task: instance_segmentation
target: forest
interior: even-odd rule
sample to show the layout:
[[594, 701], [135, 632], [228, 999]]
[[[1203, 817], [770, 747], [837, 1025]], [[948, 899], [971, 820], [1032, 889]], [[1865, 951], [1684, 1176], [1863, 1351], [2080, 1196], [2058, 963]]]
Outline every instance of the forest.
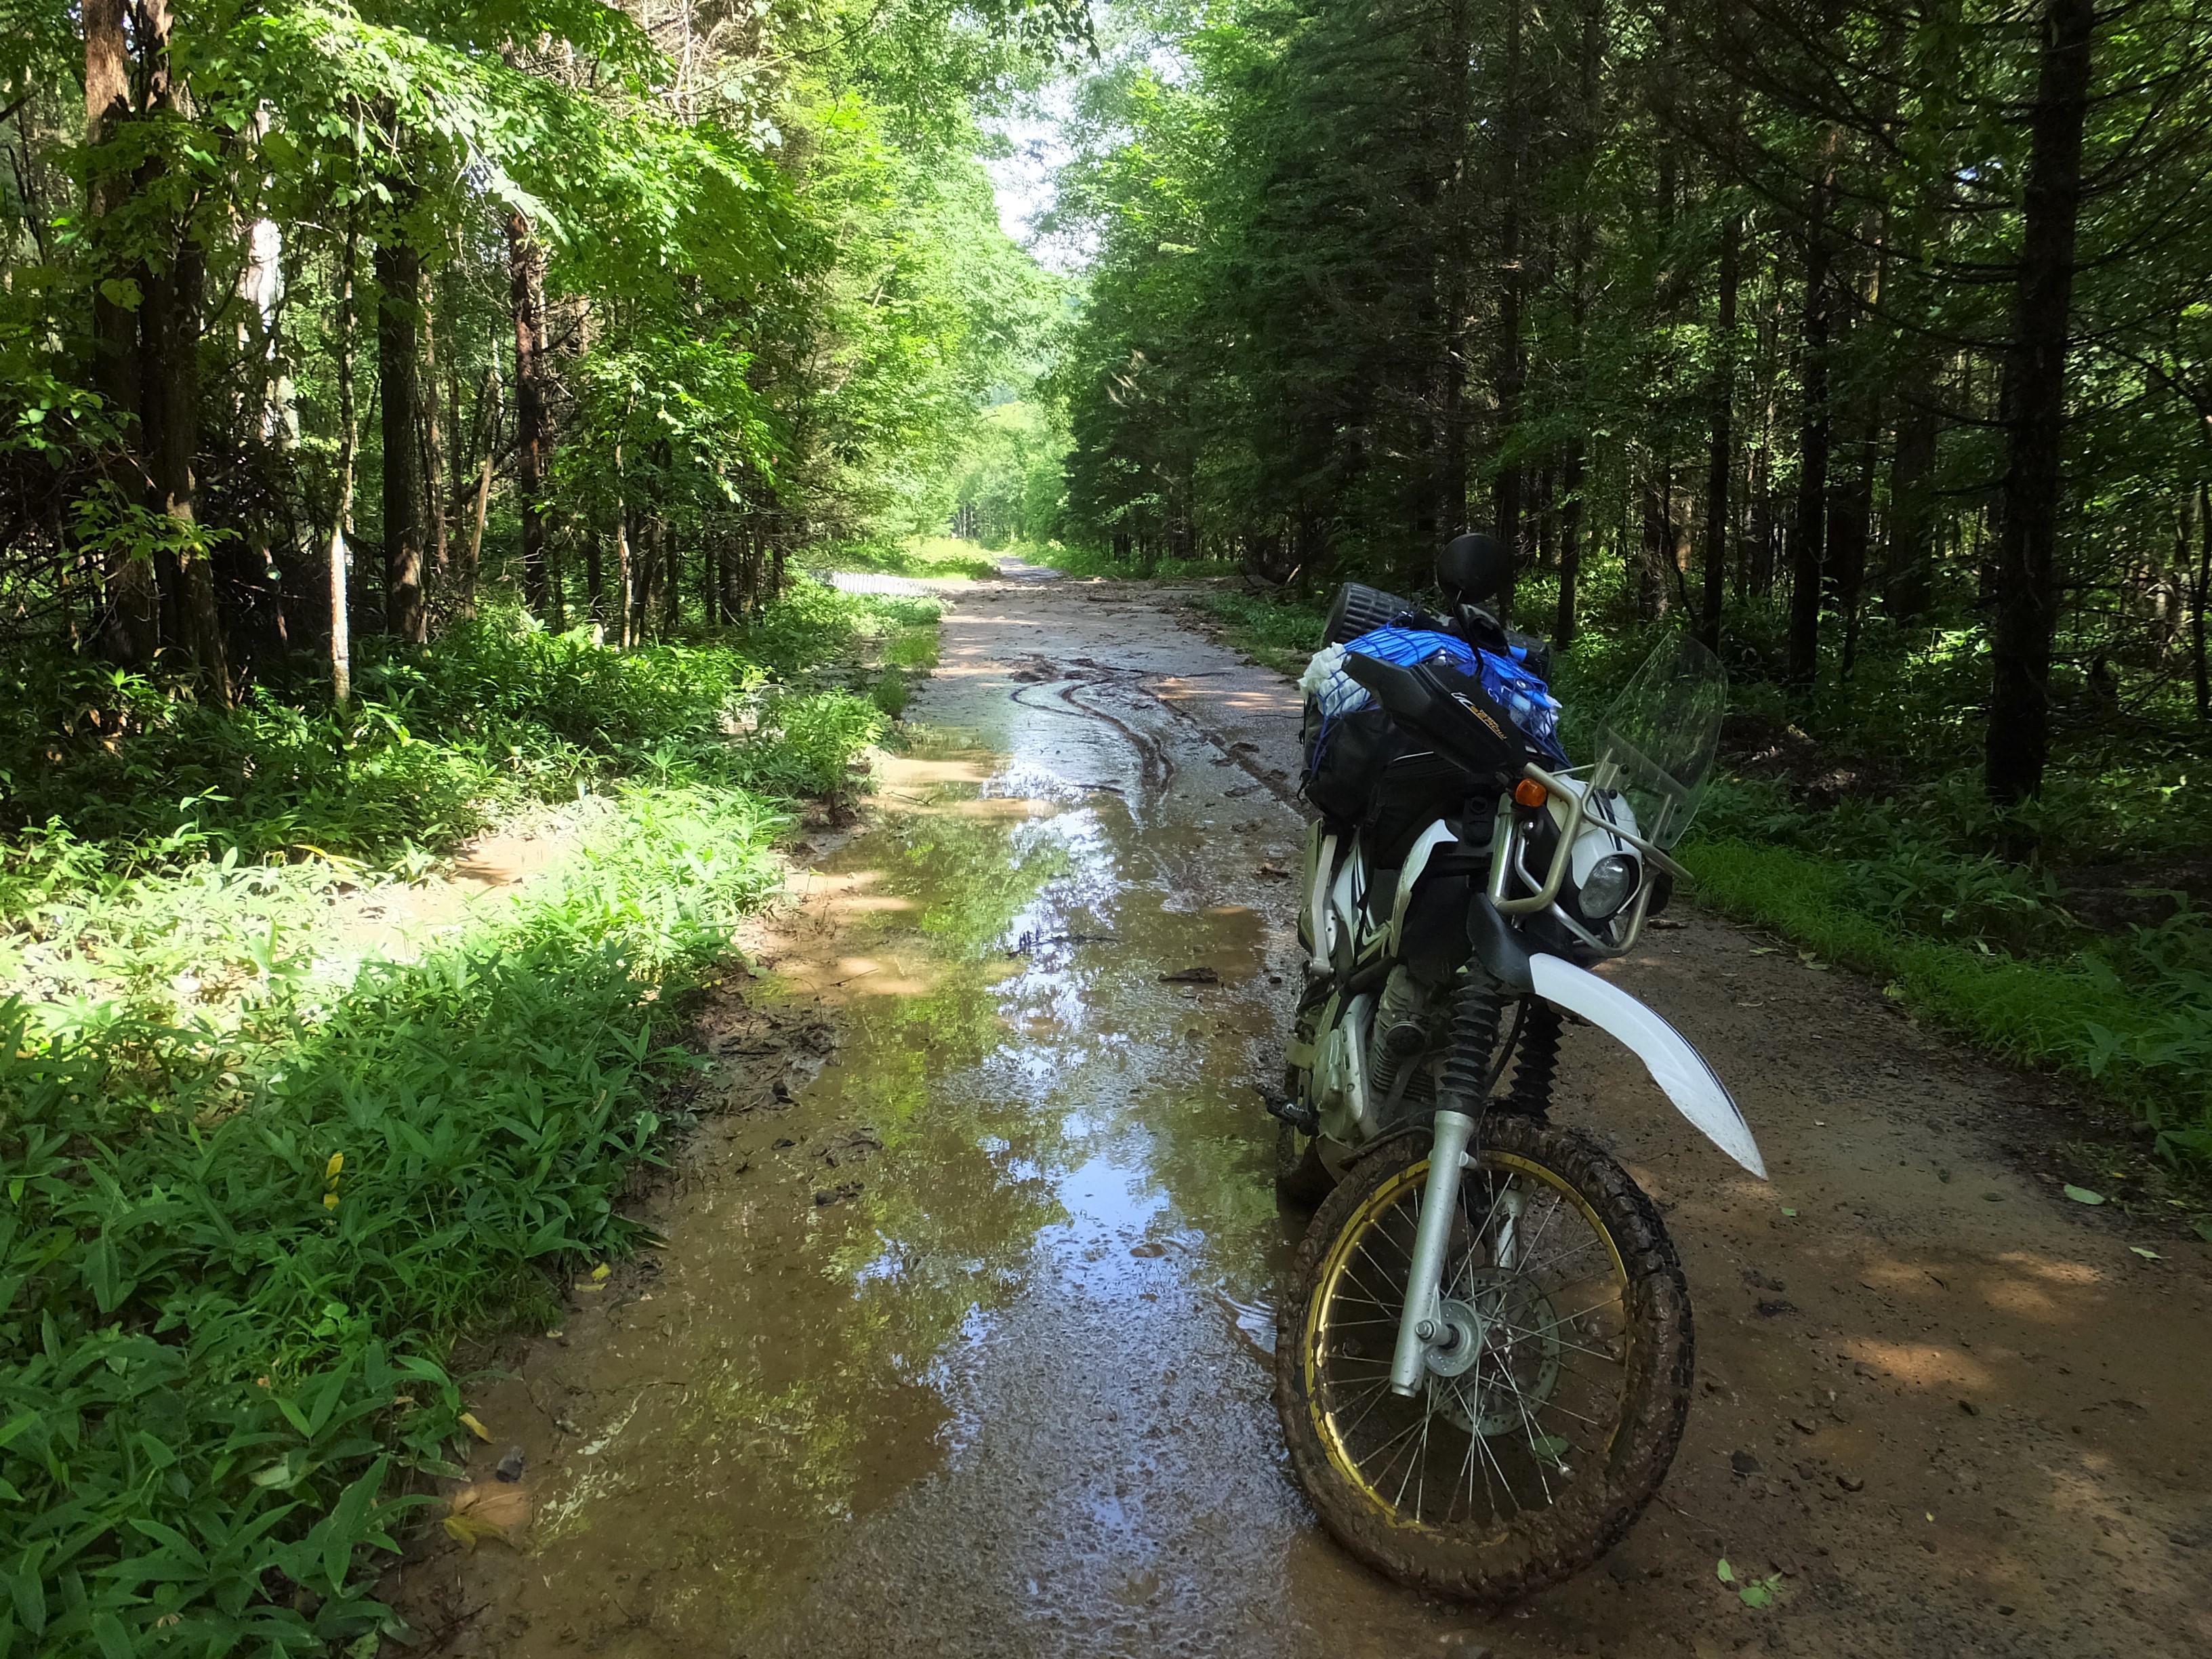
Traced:
[[1066, 159], [1045, 230], [1086, 253], [1085, 302], [1047, 377], [1068, 447], [1059, 535], [1113, 567], [1179, 574], [1235, 568], [1246, 590], [1208, 600], [1241, 636], [1296, 673], [1340, 578], [1417, 592], [1435, 546], [1462, 526], [1492, 529], [1517, 551], [1514, 619], [1553, 643], [1571, 712], [1617, 686], [1653, 635], [1686, 627], [1718, 648], [1733, 677], [1729, 770], [1692, 857], [1708, 900], [1875, 976], [1916, 1014], [2112, 1087], [2174, 1158], [2212, 1152], [2212, 790], [2207, 619], [2212, 552], [2212, 20], [2194, 0], [2138, 3], [1250, 3], [1118, 9], [1066, 101]]
[[[669, 1135], [690, 1055], [671, 1012], [713, 982], [799, 827], [848, 810], [934, 647], [937, 600], [841, 592], [810, 570], [987, 575], [1000, 549], [1086, 577], [1186, 580], [1234, 641], [1294, 673], [1340, 580], [1417, 591], [1445, 537], [1487, 527], [1516, 551], [1511, 619], [1554, 642], [1570, 706], [1597, 705], [1667, 629], [1695, 630], [1734, 677], [1727, 780], [1685, 855], [1713, 905], [1874, 979], [1912, 1016], [2080, 1077], [2118, 1102], [2159, 1203], [2212, 1161], [2212, 16], [2197, 0], [474, 0], [441, 5], [318, 0], [0, 0], [0, 1653], [371, 1652], [408, 1634], [376, 1583], [477, 1425], [457, 1342], [549, 1316], [551, 1274], [649, 1243], [623, 1201]], [[398, 909], [471, 836], [514, 822], [553, 825], [580, 849], [572, 872], [448, 942], [376, 957], [326, 918]], [[1033, 249], [1003, 230], [991, 174], [1016, 116], [1050, 129]]]
[[[667, 1014], [725, 973], [732, 927], [765, 900], [802, 815], [842, 812], [934, 645], [934, 601], [848, 595], [800, 575], [830, 546], [943, 529], [986, 407], [1029, 380], [1066, 292], [999, 228], [981, 122], [1055, 60], [1082, 21], [1049, 5], [380, 4], [27, 0], [0, 27], [0, 1653], [368, 1652], [402, 1626], [374, 1582], [469, 1428], [455, 1339], [547, 1319], [552, 1265], [627, 1254], [641, 1231], [618, 1201], [670, 1133], [668, 1092], [692, 1065]], [[434, 927], [447, 855], [495, 825], [562, 849], [558, 875]]]

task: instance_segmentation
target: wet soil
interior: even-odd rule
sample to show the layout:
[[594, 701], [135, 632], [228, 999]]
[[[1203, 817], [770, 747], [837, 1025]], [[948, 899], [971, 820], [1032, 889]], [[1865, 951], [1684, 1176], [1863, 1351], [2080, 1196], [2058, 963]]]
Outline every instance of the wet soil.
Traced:
[[[1286, 1473], [1269, 1396], [1270, 1304], [1302, 1218], [1278, 1214], [1255, 1083], [1275, 1076], [1294, 981], [1296, 690], [1183, 628], [1166, 596], [1121, 586], [1018, 580], [959, 586], [939, 671], [908, 711], [932, 735], [888, 769], [870, 826], [828, 854], [707, 1019], [708, 1116], [648, 1209], [668, 1248], [576, 1291], [560, 1334], [525, 1345], [471, 1399], [492, 1435], [473, 1472], [512, 1544], [429, 1545], [394, 1587], [434, 1652], [524, 1656], [834, 1655], [2181, 1655], [2212, 1651], [2211, 1253], [2068, 1201], [2042, 1173], [2022, 1098], [2043, 1089], [1914, 1029], [1868, 987], [1685, 907], [1614, 973], [1702, 1044], [1759, 1130], [1774, 1180], [1753, 1182], [1699, 1139], [1602, 1033], [1571, 1030], [1554, 1115], [1598, 1131], [1662, 1206], [1697, 1301], [1699, 1378], [1687, 1438], [1661, 1498], [1613, 1556], [1580, 1579], [1495, 1620], [1404, 1592], [1353, 1565], [1319, 1531]], [[1779, 1573], [1773, 1607], [1749, 1607], [1715, 1573], [1725, 1556], [1740, 1582]], [[513, 1449], [523, 1478], [506, 1486], [492, 1466]]]

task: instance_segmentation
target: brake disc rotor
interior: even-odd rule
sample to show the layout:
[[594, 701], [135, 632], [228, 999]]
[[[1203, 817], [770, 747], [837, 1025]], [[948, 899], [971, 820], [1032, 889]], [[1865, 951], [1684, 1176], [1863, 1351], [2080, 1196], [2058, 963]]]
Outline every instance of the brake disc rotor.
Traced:
[[1559, 1318], [1548, 1297], [1524, 1276], [1514, 1269], [1490, 1267], [1463, 1274], [1455, 1287], [1462, 1294], [1443, 1300], [1439, 1313], [1459, 1338], [1449, 1351], [1431, 1353], [1429, 1386], [1439, 1411], [1462, 1429], [1481, 1437], [1528, 1432], [1536, 1410], [1549, 1401], [1561, 1373]]

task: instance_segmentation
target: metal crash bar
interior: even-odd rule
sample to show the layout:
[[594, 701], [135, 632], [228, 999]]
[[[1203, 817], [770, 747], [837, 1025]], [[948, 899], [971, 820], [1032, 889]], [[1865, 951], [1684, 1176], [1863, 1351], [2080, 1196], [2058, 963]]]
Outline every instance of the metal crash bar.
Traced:
[[[1595, 764], [1589, 781], [1577, 787], [1563, 777], [1530, 763], [1524, 767], [1524, 775], [1569, 802], [1566, 823], [1561, 828], [1555, 852], [1540, 888], [1535, 894], [1518, 898], [1505, 897], [1505, 888], [1515, 865], [1514, 848], [1521, 830], [1509, 817], [1505, 834], [1496, 839], [1488, 896], [1501, 914], [1516, 915], [1540, 911], [1553, 905], [1570, 871], [1576, 839], [1585, 821], [1597, 821], [1607, 833], [1637, 848], [1657, 867], [1680, 880], [1689, 880], [1689, 872], [1645, 837], [1605, 819], [1595, 819], [1586, 808], [1589, 797], [1611, 787], [1612, 763], [1608, 757]], [[1639, 923], [1650, 885], [1644, 882], [1636, 915]]]

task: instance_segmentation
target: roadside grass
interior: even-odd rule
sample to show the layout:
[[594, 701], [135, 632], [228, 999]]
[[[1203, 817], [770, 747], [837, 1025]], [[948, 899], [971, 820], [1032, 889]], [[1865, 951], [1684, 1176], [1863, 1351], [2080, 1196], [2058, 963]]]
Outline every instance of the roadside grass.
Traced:
[[1291, 598], [1274, 599], [1234, 592], [1214, 592], [1200, 596], [1194, 602], [1197, 609], [1220, 623], [1228, 642], [1249, 657], [1293, 678], [1304, 672], [1308, 661], [1319, 647], [1327, 615], [1324, 604]]
[[1196, 580], [1231, 574], [1239, 568], [1231, 560], [1160, 558], [1148, 567], [1114, 558], [1109, 553], [1093, 549], [1073, 547], [1056, 542], [1015, 550], [1029, 562], [1048, 566], [1068, 576], [1082, 579], [1134, 580], [1171, 581]]
[[[1914, 930], [1884, 916], [1896, 863], [1847, 860], [1726, 837], [1702, 836], [1680, 853], [1697, 879], [1697, 899], [1724, 914], [1766, 927], [1826, 958], [1869, 974], [1912, 1014], [2023, 1063], [2049, 1066], [2095, 1082], [2156, 1133], [2158, 1150], [2172, 1162], [2212, 1163], [2212, 917], [2185, 908], [2160, 927], [2135, 927], [2121, 937], [2087, 939], [2072, 951], [2027, 956], [1990, 945], [1968, 925], [1940, 935]], [[1977, 877], [1972, 860], [1949, 860], [1954, 877]], [[1925, 878], [1933, 862], [1923, 858], [1916, 874]]]
[[[2095, 925], [2075, 915], [2061, 873], [2069, 866], [2200, 852], [2212, 842], [2212, 791], [2188, 785], [2207, 763], [2187, 745], [2111, 744], [2077, 734], [2027, 817], [2041, 857], [2025, 866], [1995, 857], [2001, 830], [1970, 761], [1936, 739], [1929, 765], [1899, 768], [1906, 781], [1814, 806], [1783, 781], [1724, 776], [1715, 783], [1682, 860], [1697, 878], [1699, 901], [1876, 978], [1909, 1012], [2008, 1057], [2089, 1080], [2154, 1133], [2157, 1152], [2172, 1164], [2212, 1171], [2212, 914], [2179, 893], [2137, 892], [2159, 921]], [[1656, 641], [1658, 624], [1593, 628], [1557, 665], [1570, 753], [1585, 747], [1606, 707]], [[1324, 614], [1320, 602], [1212, 592], [1194, 601], [1243, 652], [1288, 674], [1299, 673], [1319, 639]], [[1886, 696], [1940, 702], [1960, 694], [1950, 664], [1931, 659], [1920, 680], [1880, 658], [1865, 672]], [[1783, 705], [1771, 683], [1740, 672], [1735, 706], [1778, 726]], [[1891, 708], [1875, 723], [1897, 753], [1911, 754], [1906, 734], [1938, 729], [1943, 719]], [[1842, 690], [1829, 689], [1826, 720], [1845, 719]], [[1524, 594], [1523, 616], [1544, 616], [1543, 593]]]
[[[100, 707], [99, 755], [70, 751], [59, 715], [41, 729], [54, 766], [104, 784], [83, 834], [60, 815], [61, 787], [39, 780], [47, 815], [4, 843], [9, 993], [0, 1007], [0, 1652], [122, 1655], [371, 1651], [393, 1618], [372, 1598], [380, 1565], [471, 1430], [450, 1345], [465, 1330], [552, 1316], [566, 1278], [641, 1242], [618, 1200], [665, 1139], [666, 1085], [695, 1062], [676, 1046], [691, 994], [718, 971], [735, 925], [770, 890], [791, 798], [854, 789], [855, 756], [884, 730], [878, 702], [817, 682], [920, 667], [924, 613], [803, 587], [745, 633], [624, 655], [497, 621], [398, 665], [348, 717], [248, 709], [234, 726], [132, 684], [131, 720]], [[604, 794], [580, 851], [557, 872], [404, 963], [374, 960], [338, 984], [312, 971], [313, 912], [339, 884], [402, 880], [507, 804]], [[163, 767], [199, 768], [213, 787], [165, 790]], [[301, 823], [318, 821], [334, 846], [298, 854]], [[374, 811], [348, 811], [348, 781], [368, 776]], [[443, 781], [427, 799], [387, 787], [400, 775]]]
[[843, 571], [940, 580], [988, 579], [998, 574], [997, 556], [975, 542], [945, 537], [912, 537], [901, 541], [867, 539], [823, 544], [802, 553], [799, 562], [805, 568], [824, 573]]

